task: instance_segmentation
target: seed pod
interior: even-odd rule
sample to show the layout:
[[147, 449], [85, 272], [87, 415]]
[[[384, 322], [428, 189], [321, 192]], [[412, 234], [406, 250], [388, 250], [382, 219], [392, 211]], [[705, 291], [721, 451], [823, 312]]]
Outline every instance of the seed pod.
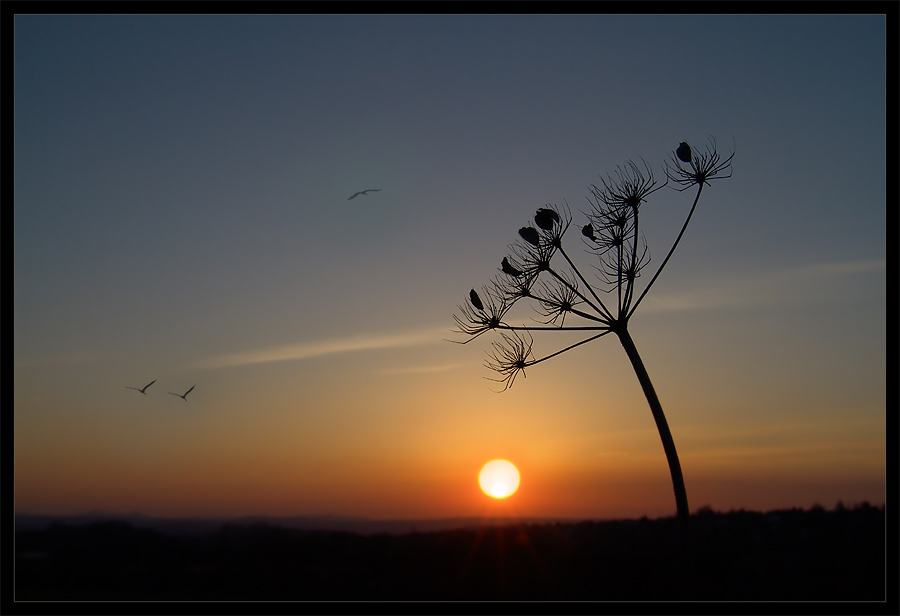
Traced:
[[479, 310], [484, 310], [484, 307], [478, 295], [473, 288], [470, 292], [470, 300], [474, 307]]
[[589, 239], [596, 242], [596, 237], [593, 230], [592, 225], [589, 223], [582, 228], [582, 234]]
[[516, 277], [521, 276], [523, 272], [517, 269], [511, 265], [506, 257], [504, 257], [501, 264], [501, 268], [503, 272], [511, 276]]
[[685, 142], [681, 142], [678, 147], [676, 151], [676, 155], [681, 161], [686, 163], [690, 163], [692, 154], [690, 146]]
[[540, 246], [539, 245], [539, 235], [536, 229], [532, 227], [524, 227], [519, 230], [519, 235], [526, 241], [536, 247]]
[[541, 208], [537, 210], [534, 220], [538, 227], [546, 231], [552, 230], [554, 223], [560, 223], [560, 218], [556, 211], [548, 208]]

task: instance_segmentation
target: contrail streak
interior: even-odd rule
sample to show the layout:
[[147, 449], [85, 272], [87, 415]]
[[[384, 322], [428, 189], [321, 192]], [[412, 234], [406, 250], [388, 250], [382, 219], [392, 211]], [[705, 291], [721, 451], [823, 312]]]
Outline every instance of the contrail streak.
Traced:
[[204, 360], [198, 364], [198, 368], [223, 368], [272, 362], [308, 359], [342, 353], [415, 346], [441, 342], [446, 335], [447, 328], [411, 332], [388, 334], [362, 334], [354, 336], [265, 348], [246, 352], [221, 355]]

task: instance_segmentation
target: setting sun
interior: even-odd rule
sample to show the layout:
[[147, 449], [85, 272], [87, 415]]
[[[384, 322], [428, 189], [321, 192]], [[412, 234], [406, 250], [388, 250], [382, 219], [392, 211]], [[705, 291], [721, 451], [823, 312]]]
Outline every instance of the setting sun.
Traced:
[[482, 469], [479, 476], [479, 482], [483, 491], [490, 496], [496, 498], [505, 498], [513, 494], [519, 486], [519, 472], [513, 464], [505, 460], [498, 459], [487, 463]]

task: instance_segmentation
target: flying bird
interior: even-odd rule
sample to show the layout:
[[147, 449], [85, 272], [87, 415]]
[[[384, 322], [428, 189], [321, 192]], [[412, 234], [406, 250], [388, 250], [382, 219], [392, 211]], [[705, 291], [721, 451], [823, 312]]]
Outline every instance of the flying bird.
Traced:
[[368, 189], [361, 191], [354, 194], [347, 199], [347, 200], [351, 200], [360, 195], [365, 195], [369, 192], [373, 192], [380, 191], [383, 189]]
[[146, 395], [146, 390], [157, 381], [155, 380], [145, 386], [141, 389], [133, 387], [130, 387], [126, 386], [127, 389], [132, 389], [138, 391], [143, 394]]
[[173, 395], [177, 396], [179, 397], [186, 401], [186, 396], [194, 389], [195, 385], [194, 385], [186, 392], [183, 395], [172, 392], [167, 392]]

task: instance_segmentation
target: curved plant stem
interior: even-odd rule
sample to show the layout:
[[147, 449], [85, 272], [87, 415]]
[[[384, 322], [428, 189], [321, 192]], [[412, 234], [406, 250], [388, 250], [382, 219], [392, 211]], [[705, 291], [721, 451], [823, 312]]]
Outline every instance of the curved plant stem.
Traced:
[[664, 414], [662, 407], [643, 362], [628, 331], [627, 322], [614, 330], [618, 336], [632, 365], [649, 405], [660, 435], [669, 466], [675, 495], [677, 513], [682, 539], [682, 548], [685, 559], [685, 566], [682, 572], [682, 592], [689, 595], [692, 584], [693, 570], [693, 561], [690, 536], [690, 512], [681, 468], [673, 438]]

